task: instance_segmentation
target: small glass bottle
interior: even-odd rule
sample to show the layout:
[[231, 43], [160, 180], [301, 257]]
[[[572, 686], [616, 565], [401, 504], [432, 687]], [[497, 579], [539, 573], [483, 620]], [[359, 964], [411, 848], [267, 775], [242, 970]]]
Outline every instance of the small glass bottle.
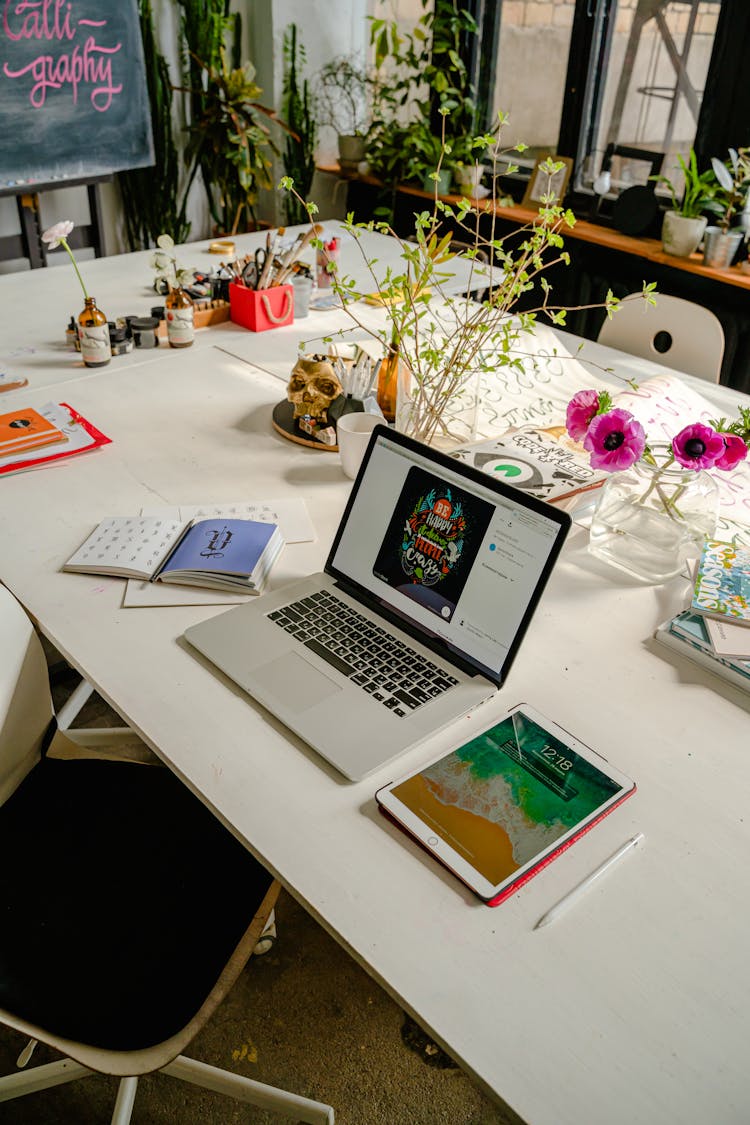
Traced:
[[96, 305], [95, 298], [86, 296], [84, 308], [78, 317], [78, 333], [81, 354], [84, 364], [89, 367], [98, 367], [106, 365], [111, 359], [111, 350], [109, 328], [106, 316]]
[[190, 346], [194, 341], [194, 308], [192, 299], [182, 287], [171, 288], [165, 300], [165, 314], [169, 346], [178, 348]]

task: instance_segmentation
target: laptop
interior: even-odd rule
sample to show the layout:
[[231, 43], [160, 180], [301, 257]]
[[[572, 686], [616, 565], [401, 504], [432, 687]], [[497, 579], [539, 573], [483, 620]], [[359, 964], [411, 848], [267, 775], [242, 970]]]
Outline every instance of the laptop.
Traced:
[[349, 779], [358, 781], [490, 698], [503, 685], [571, 524], [569, 515], [468, 465], [381, 425], [374, 430], [322, 573], [313, 575], [191, 627], [183, 634], [188, 642]]

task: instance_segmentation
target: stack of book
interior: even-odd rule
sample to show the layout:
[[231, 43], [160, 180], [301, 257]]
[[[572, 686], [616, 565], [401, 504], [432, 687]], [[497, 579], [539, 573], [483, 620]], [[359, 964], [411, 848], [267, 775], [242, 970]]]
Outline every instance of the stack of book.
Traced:
[[41, 447], [68, 441], [66, 435], [55, 424], [31, 407], [27, 407], [0, 415], [0, 459]]
[[707, 540], [698, 565], [689, 608], [659, 626], [655, 635], [656, 639], [745, 690], [750, 690], [750, 550], [720, 541]]
[[0, 416], [0, 476], [10, 475], [38, 467], [98, 448], [109, 443], [109, 439], [67, 404], [49, 402], [36, 409], [27, 405]]

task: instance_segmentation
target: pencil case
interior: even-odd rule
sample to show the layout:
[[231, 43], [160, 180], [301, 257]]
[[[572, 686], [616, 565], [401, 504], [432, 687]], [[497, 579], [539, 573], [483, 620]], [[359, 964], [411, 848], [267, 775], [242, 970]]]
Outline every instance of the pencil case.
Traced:
[[255, 290], [232, 282], [229, 287], [230, 317], [232, 321], [255, 332], [263, 331], [291, 324], [294, 316], [294, 292], [292, 284], [276, 286], [261, 290]]

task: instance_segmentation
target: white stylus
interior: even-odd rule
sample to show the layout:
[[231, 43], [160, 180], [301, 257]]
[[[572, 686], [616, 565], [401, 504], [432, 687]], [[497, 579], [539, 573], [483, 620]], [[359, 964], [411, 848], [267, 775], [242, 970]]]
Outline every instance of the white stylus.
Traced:
[[626, 842], [597, 868], [587, 876], [566, 895], [541, 916], [535, 925], [534, 930], [544, 927], [552, 922], [568, 909], [597, 880], [626, 854], [644, 839], [644, 834], [640, 833]]

